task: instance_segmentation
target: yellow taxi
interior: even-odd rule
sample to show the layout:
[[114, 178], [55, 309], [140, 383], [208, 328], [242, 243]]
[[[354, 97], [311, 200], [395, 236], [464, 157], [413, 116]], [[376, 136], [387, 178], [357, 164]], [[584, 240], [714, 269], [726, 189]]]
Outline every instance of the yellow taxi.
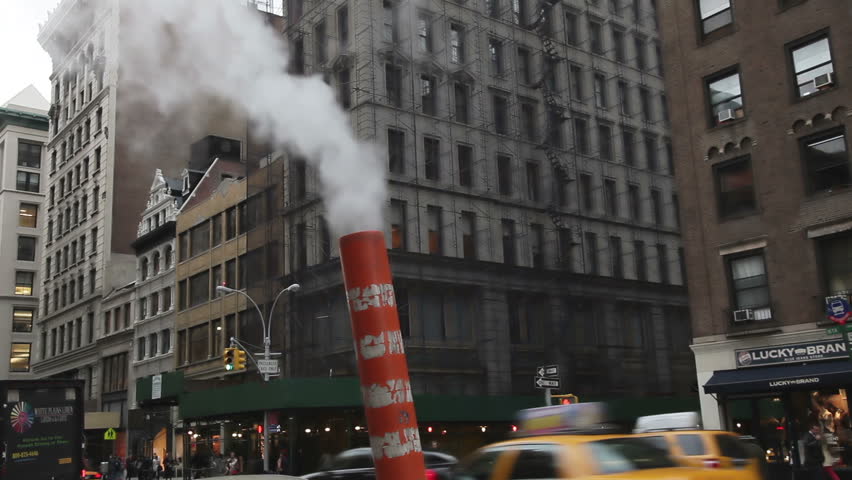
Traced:
[[749, 480], [751, 478], [719, 470], [696, 468], [678, 465], [669, 453], [643, 438], [634, 435], [609, 433], [613, 430], [602, 421], [604, 411], [602, 405], [589, 403], [531, 409], [521, 412], [520, 422], [522, 437], [484, 447], [475, 452], [454, 469], [452, 480], [518, 480], [522, 479], [631, 480]]
[[638, 418], [634, 433], [641, 437], [670, 452], [682, 465], [739, 472], [744, 479], [759, 480], [765, 477], [762, 447], [742, 441], [737, 433], [702, 429], [700, 418], [697, 412], [681, 412], [669, 414], [647, 416]]

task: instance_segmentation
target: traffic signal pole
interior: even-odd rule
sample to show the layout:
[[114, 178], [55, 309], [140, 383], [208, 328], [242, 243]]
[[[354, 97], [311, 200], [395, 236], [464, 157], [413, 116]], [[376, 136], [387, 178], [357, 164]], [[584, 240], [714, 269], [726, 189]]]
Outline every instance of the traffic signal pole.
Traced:
[[381, 231], [364, 231], [344, 236], [339, 240], [341, 261], [349, 309], [366, 419], [377, 480], [423, 480], [426, 474], [407, 365], [384, 235]]

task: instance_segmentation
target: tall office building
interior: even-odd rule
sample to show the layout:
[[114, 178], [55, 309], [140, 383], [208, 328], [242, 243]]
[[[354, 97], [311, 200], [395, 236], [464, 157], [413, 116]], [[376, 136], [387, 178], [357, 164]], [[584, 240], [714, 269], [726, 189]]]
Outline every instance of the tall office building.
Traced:
[[[651, 0], [538, 2], [522, 0], [394, 2], [390, 0], [361, 2], [289, 0], [285, 12], [293, 73], [322, 75], [335, 90], [359, 138], [370, 139], [387, 149], [388, 190], [385, 227], [415, 394], [534, 394], [533, 375], [538, 364], [560, 364], [566, 390], [584, 396], [689, 394], [692, 383], [689, 323], [680, 259], [678, 213], [654, 4]], [[293, 298], [286, 346], [288, 375], [354, 375], [352, 347], [335, 243], [325, 223], [316, 170], [295, 158], [290, 158], [284, 175], [284, 285], [300, 282], [303, 290]]]
[[848, 2], [813, 0], [758, 2], [739, 0], [701, 0], [693, 2], [668, 1], [660, 10], [675, 139], [674, 146], [682, 204], [695, 354], [705, 427], [735, 429], [758, 438], [774, 454], [766, 456], [781, 466], [786, 452], [797, 465], [796, 440], [804, 434], [812, 406], [832, 403], [847, 412], [846, 389], [852, 380], [848, 356], [840, 331], [828, 317], [842, 318], [852, 287], [852, 177], [848, 147], [850, 85], [845, 83], [852, 61], [849, 45], [852, 38], [852, 15]]
[[0, 308], [3, 320], [0, 327], [4, 341], [0, 343], [0, 379], [27, 378], [30, 371], [33, 340], [33, 325], [41, 292], [41, 277], [38, 271], [38, 261], [44, 249], [41, 229], [46, 216], [43, 208], [45, 169], [45, 147], [48, 133], [47, 102], [33, 86], [29, 86], [0, 107], [0, 202], [0, 245], [5, 251], [0, 267]]

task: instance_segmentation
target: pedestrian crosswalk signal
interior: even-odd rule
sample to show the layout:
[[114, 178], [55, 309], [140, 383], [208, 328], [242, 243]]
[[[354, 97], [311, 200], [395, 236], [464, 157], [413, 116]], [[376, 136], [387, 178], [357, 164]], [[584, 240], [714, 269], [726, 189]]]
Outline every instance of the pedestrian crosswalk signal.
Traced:
[[235, 358], [236, 348], [225, 348], [223, 354], [223, 364], [226, 371], [233, 371], [235, 368]]
[[246, 370], [246, 351], [239, 349], [234, 349], [234, 360], [233, 364], [234, 370]]

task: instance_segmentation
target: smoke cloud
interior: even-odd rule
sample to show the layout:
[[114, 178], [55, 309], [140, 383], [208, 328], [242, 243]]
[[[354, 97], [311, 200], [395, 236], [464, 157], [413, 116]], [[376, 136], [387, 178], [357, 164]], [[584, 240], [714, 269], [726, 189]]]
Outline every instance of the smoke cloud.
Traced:
[[252, 123], [252, 137], [268, 141], [274, 149], [286, 149], [303, 156], [319, 171], [329, 224], [337, 235], [370, 229], [381, 229], [386, 187], [383, 163], [376, 148], [355, 138], [347, 115], [337, 104], [333, 91], [319, 76], [296, 76], [287, 74], [288, 56], [281, 33], [275, 31], [264, 19], [263, 14], [245, 6], [239, 0], [134, 0], [122, 3], [120, 74], [123, 80], [132, 80], [136, 98], [143, 98], [163, 115], [169, 115], [210, 98], [219, 99], [245, 112]]

